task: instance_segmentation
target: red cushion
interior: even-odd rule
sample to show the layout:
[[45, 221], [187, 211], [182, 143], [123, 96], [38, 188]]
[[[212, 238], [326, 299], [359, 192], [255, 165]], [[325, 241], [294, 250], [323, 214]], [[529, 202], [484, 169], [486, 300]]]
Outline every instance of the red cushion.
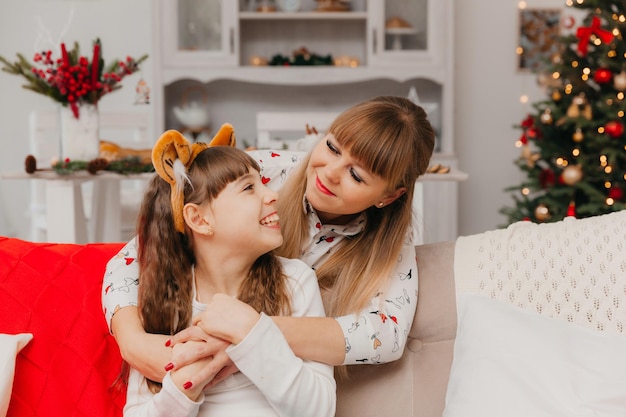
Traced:
[[125, 391], [111, 388], [119, 373], [122, 360], [114, 338], [109, 334], [101, 306], [101, 287], [106, 262], [121, 249], [122, 243], [77, 245], [69, 244], [34, 243], [0, 236], [0, 334], [33, 333], [33, 340], [17, 355], [15, 379], [7, 417], [51, 416], [76, 417], [121, 416], [125, 398]]

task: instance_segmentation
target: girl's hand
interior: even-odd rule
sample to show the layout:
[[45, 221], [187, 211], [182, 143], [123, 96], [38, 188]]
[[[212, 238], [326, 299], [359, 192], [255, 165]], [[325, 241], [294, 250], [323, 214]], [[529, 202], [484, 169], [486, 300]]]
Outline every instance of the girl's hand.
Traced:
[[251, 306], [234, 298], [224, 294], [216, 294], [208, 303], [205, 311], [194, 318], [194, 324], [199, 327], [207, 333], [215, 337], [226, 340], [234, 344], [240, 343], [259, 320], [260, 316]]
[[[174, 335], [168, 342], [168, 345], [174, 347], [172, 350], [171, 361], [167, 367], [175, 370], [194, 363], [202, 359], [207, 359], [201, 369], [196, 369], [196, 372], [187, 380], [194, 386], [202, 385], [205, 380], [210, 380], [210, 382], [205, 384], [205, 387], [213, 386], [233, 373], [238, 372], [238, 369], [224, 350], [231, 344], [229, 342], [209, 335], [197, 326], [191, 326]], [[176, 345], [183, 344], [190, 341], [205, 342], [192, 345], [185, 349], [176, 349]]]

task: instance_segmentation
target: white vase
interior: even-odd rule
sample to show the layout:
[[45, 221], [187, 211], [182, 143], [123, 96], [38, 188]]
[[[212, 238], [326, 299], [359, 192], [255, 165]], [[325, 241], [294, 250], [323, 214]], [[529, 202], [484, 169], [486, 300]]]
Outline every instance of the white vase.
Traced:
[[69, 106], [60, 106], [60, 116], [61, 156], [62, 160], [68, 159], [74, 161], [90, 161], [98, 157], [99, 153], [99, 117], [97, 105], [91, 104], [82, 104], [78, 106], [78, 117], [77, 119]]

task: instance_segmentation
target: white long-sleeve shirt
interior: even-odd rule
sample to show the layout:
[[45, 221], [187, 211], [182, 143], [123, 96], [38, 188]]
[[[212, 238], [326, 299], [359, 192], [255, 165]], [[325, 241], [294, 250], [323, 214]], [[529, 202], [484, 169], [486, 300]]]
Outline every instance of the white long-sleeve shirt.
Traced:
[[[311, 361], [304, 361], [294, 355], [282, 333], [269, 317], [263, 314], [259, 320], [240, 344], [230, 346], [226, 351], [240, 371], [231, 375], [215, 386], [205, 390], [198, 401], [192, 401], [174, 385], [169, 373], [164, 377], [162, 390], [155, 395], [150, 392], [142, 375], [136, 370], [131, 370], [124, 413], [125, 417], [151, 417], [240, 416], [269, 417], [284, 416], [313, 417], [334, 416], [336, 400], [336, 387], [331, 366]], [[307, 265], [298, 260], [280, 258], [286, 276], [291, 297], [293, 316], [324, 316], [324, 310], [315, 274]], [[193, 315], [200, 313], [206, 307], [197, 301], [194, 293]]]
[[[346, 349], [344, 364], [375, 364], [389, 362], [399, 359], [403, 352], [416, 309], [418, 284], [417, 269], [413, 237], [413, 229], [407, 235], [398, 259], [398, 263], [385, 288], [381, 288], [366, 307], [357, 313], [335, 318], [343, 330]], [[104, 310], [108, 324], [116, 309], [137, 304], [137, 291], [139, 268], [136, 261], [137, 251], [136, 242], [133, 238], [107, 265], [104, 279], [102, 299]], [[363, 230], [363, 218], [358, 218], [346, 225], [332, 225], [322, 224], [314, 210], [306, 204], [302, 209], [308, 211], [310, 237], [308, 245], [302, 249], [301, 260], [314, 269], [325, 262], [338, 243], [345, 238], [356, 235]], [[249, 152], [260, 163], [262, 179], [267, 186], [275, 190], [279, 189], [295, 166], [301, 161], [305, 154], [301, 152], [285, 151], [259, 150]]]

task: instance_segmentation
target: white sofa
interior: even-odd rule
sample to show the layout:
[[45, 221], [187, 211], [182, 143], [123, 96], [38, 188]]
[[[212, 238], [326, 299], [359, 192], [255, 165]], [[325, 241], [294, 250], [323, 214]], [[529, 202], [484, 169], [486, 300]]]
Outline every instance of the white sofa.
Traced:
[[626, 211], [584, 219], [570, 218], [551, 224], [517, 223], [507, 228], [459, 238], [454, 242], [417, 246], [419, 286], [418, 309], [405, 353], [399, 362], [384, 365], [355, 367], [352, 380], [339, 384], [338, 416], [492, 417], [581, 416], [626, 416]]
[[[589, 416], [626, 417], [626, 211], [580, 220], [571, 218], [552, 224], [517, 223], [507, 228], [459, 238], [452, 242], [417, 246], [419, 289], [417, 312], [402, 359], [385, 365], [355, 367], [352, 379], [338, 383], [338, 417], [585, 417]], [[120, 417], [126, 391], [110, 389], [119, 372], [121, 359], [117, 345], [109, 333], [99, 303], [105, 263], [118, 252], [124, 243], [78, 245], [28, 242], [0, 236], [0, 416], [8, 408], [7, 417], [44, 416]]]

